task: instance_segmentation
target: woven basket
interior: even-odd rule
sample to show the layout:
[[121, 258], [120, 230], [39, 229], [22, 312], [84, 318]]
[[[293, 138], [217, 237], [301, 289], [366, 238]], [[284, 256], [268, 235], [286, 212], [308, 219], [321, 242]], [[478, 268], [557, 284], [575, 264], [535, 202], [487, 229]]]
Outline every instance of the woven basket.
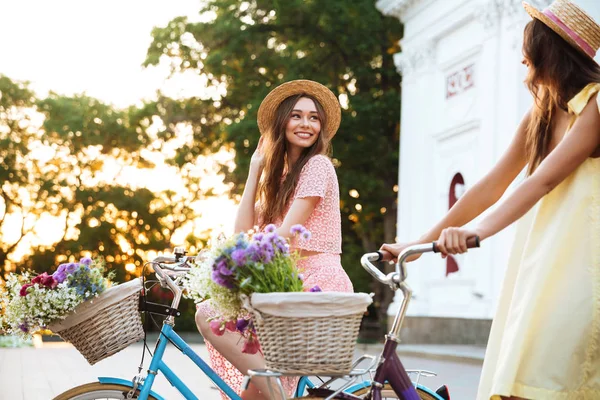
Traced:
[[58, 323], [49, 326], [50, 330], [57, 334], [66, 341], [70, 342], [86, 359], [90, 366], [122, 350], [131, 344], [140, 340], [145, 336], [139, 309], [139, 297], [142, 286], [139, 280], [135, 280], [112, 287], [96, 298], [83, 303], [76, 308], [68, 317]]
[[300, 375], [344, 375], [350, 372], [357, 338], [362, 317], [371, 299], [369, 295], [358, 293], [286, 293], [252, 294], [249, 309], [253, 315], [259, 340], [268, 369], [287, 374]]

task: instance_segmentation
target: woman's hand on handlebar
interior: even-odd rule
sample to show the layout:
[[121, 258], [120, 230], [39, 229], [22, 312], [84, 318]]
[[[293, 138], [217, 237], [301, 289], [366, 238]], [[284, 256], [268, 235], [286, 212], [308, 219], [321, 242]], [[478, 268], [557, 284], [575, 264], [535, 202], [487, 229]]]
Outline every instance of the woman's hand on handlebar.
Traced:
[[[410, 246], [420, 243], [417, 242], [408, 242], [410, 243], [405, 243], [383, 244], [379, 250], [383, 255], [383, 261], [390, 261], [397, 262], [398, 257], [401, 252], [405, 249]], [[407, 257], [407, 261], [413, 261], [419, 258], [422, 254], [418, 254]]]
[[449, 254], [459, 254], [467, 252], [468, 249], [467, 244], [467, 239], [481, 235], [476, 229], [471, 229], [451, 227], [443, 229], [438, 240], [437, 241], [437, 247], [443, 258], [444, 258]]

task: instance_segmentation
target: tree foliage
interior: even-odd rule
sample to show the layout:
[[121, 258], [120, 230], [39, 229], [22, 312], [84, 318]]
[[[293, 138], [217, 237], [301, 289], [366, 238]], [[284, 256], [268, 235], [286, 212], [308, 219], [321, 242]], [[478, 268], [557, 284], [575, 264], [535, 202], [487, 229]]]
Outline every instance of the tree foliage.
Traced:
[[[167, 130], [172, 132], [176, 122], [189, 121], [194, 127], [194, 141], [185, 152], [189, 157], [223, 147], [235, 149], [235, 170], [225, 169], [230, 180], [235, 183], [233, 194], [241, 194], [251, 155], [259, 139], [255, 114], [261, 101], [269, 91], [283, 82], [301, 78], [315, 80], [328, 86], [341, 99], [344, 106], [341, 126], [333, 142], [333, 156], [339, 178], [343, 219], [344, 248], [343, 263], [353, 279], [357, 290], [369, 290], [369, 280], [358, 264], [358, 254], [376, 249], [384, 240], [393, 241], [395, 232], [398, 166], [400, 77], [394, 66], [392, 56], [398, 49], [401, 27], [397, 19], [385, 17], [376, 9], [372, 0], [329, 1], [325, 0], [256, 0], [250, 1], [228, 0], [211, 0], [204, 3], [196, 20], [178, 17], [162, 28], [155, 28], [145, 65], [170, 64], [173, 74], [193, 72], [204, 79], [204, 95], [196, 98], [174, 99], [162, 98], [156, 103]], [[392, 298], [380, 296], [379, 300], [387, 304]]]
[[[155, 166], [146, 156], [150, 150], [165, 143], [151, 134], [153, 106], [120, 110], [84, 95], [69, 97], [52, 94], [40, 100], [28, 89], [27, 83], [15, 82], [0, 75], [0, 265], [6, 271], [25, 268], [46, 272], [64, 260], [79, 258], [88, 250], [95, 256], [103, 256], [110, 267], [115, 269], [119, 280], [126, 279], [126, 264], [141, 266], [150, 250], [163, 251], [173, 246], [172, 235], [185, 224], [196, 219], [199, 213], [192, 207], [194, 202], [211, 194], [199, 188], [199, 175], [191, 172], [191, 165], [178, 171], [189, 190], [183, 193], [166, 190], [155, 191], [135, 183], [135, 176]], [[204, 240], [191, 234], [187, 239], [188, 245], [198, 248]]]

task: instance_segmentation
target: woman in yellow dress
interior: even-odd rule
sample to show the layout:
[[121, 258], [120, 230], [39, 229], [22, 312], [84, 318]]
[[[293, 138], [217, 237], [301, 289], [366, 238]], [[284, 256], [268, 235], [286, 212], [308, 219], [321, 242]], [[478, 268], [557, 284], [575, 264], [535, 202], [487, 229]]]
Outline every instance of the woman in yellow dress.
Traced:
[[[535, 100], [531, 110], [524, 117], [509, 148], [492, 170], [466, 193], [437, 225], [416, 242], [405, 244], [384, 244], [381, 249], [396, 257], [408, 244], [423, 243], [436, 239], [443, 254], [455, 254], [467, 252], [466, 239], [478, 235], [483, 241], [518, 220], [517, 231], [487, 348], [477, 400], [521, 399], [566, 400], [600, 400], [600, 96], [600, 67], [593, 59], [600, 45], [600, 26], [580, 8], [568, 0], [557, 0], [542, 11], [524, 3], [525, 10], [534, 18], [525, 28], [523, 45], [524, 63], [528, 68], [527, 84]], [[528, 174], [518, 188], [473, 228], [462, 228], [499, 200], [509, 185], [526, 165]]]

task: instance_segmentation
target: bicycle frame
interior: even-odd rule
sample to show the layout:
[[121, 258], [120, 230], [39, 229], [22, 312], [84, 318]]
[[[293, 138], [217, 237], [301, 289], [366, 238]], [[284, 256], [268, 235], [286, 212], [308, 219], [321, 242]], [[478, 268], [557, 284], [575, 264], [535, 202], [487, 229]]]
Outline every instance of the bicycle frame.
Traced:
[[[233, 400], [242, 400], [231, 387], [225, 383], [213, 369], [199, 356], [191, 348], [174, 330], [174, 316], [168, 316], [164, 321], [148, 371], [146, 378], [138, 388], [141, 392], [137, 400], [147, 400], [157, 374], [161, 372], [170, 383], [187, 399], [194, 400], [199, 400], [179, 377], [170, 369], [162, 359], [168, 343], [170, 342], [192, 361], [219, 389]], [[168, 257], [159, 257], [154, 260], [154, 270], [160, 281], [174, 293], [174, 298], [170, 308], [177, 309], [181, 296], [181, 290], [162, 269], [167, 269], [175, 272], [180, 271], [185, 271], [186, 267], [176, 266], [178, 267], [161, 266], [158, 262], [175, 262], [180, 261], [185, 264], [184, 255], [176, 250], [174, 258]], [[307, 377], [302, 377], [299, 382], [295, 396], [301, 396], [305, 389], [315, 387]]]
[[155, 378], [158, 372], [162, 372], [165, 377], [186, 399], [199, 400], [176, 374], [170, 369], [162, 359], [168, 342], [173, 343], [178, 349], [198, 366], [203, 373], [217, 385], [217, 387], [233, 400], [242, 400], [210, 367], [203, 359], [194, 352], [191, 348], [173, 329], [171, 325], [164, 323], [155, 350], [154, 355], [150, 363], [148, 374], [142, 385], [139, 386], [140, 394], [137, 400], [147, 400]]

